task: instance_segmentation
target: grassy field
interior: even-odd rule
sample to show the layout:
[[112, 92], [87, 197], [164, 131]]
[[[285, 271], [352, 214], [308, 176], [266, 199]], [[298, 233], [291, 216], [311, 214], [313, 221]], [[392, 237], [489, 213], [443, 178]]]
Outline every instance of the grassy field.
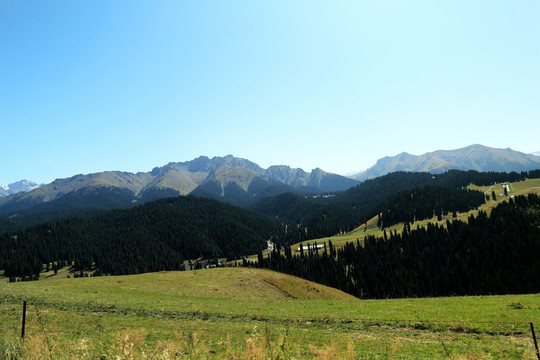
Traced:
[[[22, 283], [0, 283], [0, 359], [173, 359], [177, 358], [196, 359], [287, 359], [292, 358], [363, 359], [533, 359], [535, 355], [529, 328], [529, 320], [540, 325], [540, 295], [522, 295], [382, 300], [359, 300], [336, 290], [293, 277], [265, 270], [240, 268], [222, 268], [187, 272], [166, 272], [129, 276], [44, 280]], [[22, 300], [29, 302], [25, 342], [20, 341]]]

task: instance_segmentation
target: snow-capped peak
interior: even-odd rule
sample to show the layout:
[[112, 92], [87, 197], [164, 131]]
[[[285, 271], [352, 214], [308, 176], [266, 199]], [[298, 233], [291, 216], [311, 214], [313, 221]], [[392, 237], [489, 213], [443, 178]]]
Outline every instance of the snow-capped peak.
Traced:
[[26, 192], [31, 191], [41, 186], [42, 185], [26, 179], [6, 185], [4, 184], [0, 185], [0, 197], [12, 195], [21, 192]]

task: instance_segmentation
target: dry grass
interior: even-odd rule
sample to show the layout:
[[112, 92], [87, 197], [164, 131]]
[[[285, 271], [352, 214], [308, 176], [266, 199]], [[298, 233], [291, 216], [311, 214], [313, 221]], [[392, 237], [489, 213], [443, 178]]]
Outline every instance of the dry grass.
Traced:
[[341, 348], [334, 340], [327, 345], [318, 346], [310, 344], [306, 346], [310, 349], [303, 355], [300, 347], [288, 345], [287, 334], [274, 335], [268, 326], [261, 329], [254, 328], [251, 334], [245, 339], [244, 346], [234, 347], [230, 337], [222, 343], [224, 350], [219, 354], [202, 341], [199, 333], [195, 332], [185, 334], [175, 333], [176, 339], [165, 341], [160, 340], [153, 346], [149, 346], [146, 341], [150, 332], [143, 328], [132, 330], [123, 330], [114, 335], [112, 344], [95, 343], [87, 338], [82, 338], [77, 341], [61, 346], [53, 340], [51, 344], [46, 335], [42, 334], [27, 337], [24, 342], [14, 340], [0, 345], [0, 360], [24, 360], [83, 359], [126, 360], [151, 359], [169, 360], [180, 359], [223, 359], [240, 360], [291, 359], [297, 356], [321, 359], [357, 359], [352, 338], [345, 348]]

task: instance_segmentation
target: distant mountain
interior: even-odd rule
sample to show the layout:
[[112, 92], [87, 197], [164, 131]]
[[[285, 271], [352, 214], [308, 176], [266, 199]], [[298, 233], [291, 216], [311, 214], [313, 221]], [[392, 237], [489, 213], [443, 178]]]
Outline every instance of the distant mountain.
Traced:
[[536, 152], [530, 153], [533, 155], [540, 156], [540, 151]]
[[21, 192], [25, 192], [33, 190], [39, 187], [40, 185], [32, 181], [26, 180], [20, 180], [20, 181], [9, 184], [8, 185], [0, 184], [0, 197], [3, 197], [15, 194]]
[[47, 221], [62, 217], [77, 215], [86, 215], [113, 208], [128, 208], [137, 204], [166, 197], [191, 194], [220, 200], [239, 205], [246, 206], [262, 198], [279, 194], [284, 192], [317, 193], [345, 190], [357, 184], [358, 181], [317, 169], [309, 173], [299, 169], [292, 169], [287, 166], [271, 167], [265, 170], [258, 165], [248, 160], [230, 156], [209, 158], [204, 156], [185, 162], [170, 163], [162, 167], [156, 167], [152, 171], [136, 173], [109, 171], [84, 175], [76, 175], [70, 178], [59, 179], [28, 192], [23, 192], [0, 198], [0, 230], [13, 230], [38, 221]]
[[384, 175], [392, 172], [399, 171], [441, 173], [453, 169], [460, 170], [474, 170], [484, 172], [488, 171], [503, 172], [510, 172], [514, 171], [518, 172], [536, 169], [540, 169], [540, 158], [537, 156], [523, 153], [509, 149], [500, 149], [492, 148], [480, 145], [472, 145], [464, 148], [453, 150], [440, 150], [428, 153], [418, 156], [409, 154], [405, 152], [392, 157], [385, 157], [377, 161], [375, 165], [363, 172], [351, 177], [357, 180], [362, 181]]

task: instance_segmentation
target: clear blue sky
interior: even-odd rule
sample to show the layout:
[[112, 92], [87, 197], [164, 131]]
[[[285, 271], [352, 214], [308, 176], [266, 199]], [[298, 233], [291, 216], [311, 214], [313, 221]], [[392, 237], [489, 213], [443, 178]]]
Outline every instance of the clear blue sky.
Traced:
[[540, 1], [516, 1], [289, 1], [216, 1], [58, 1], [0, 1], [0, 183], [10, 183], [24, 178], [44, 183], [78, 174], [107, 170], [146, 171], [169, 162], [186, 161], [202, 155], [211, 157], [231, 154], [249, 159], [264, 167], [281, 163], [309, 171], [316, 167], [340, 174], [366, 169], [382, 157], [405, 151], [416, 155], [439, 149], [455, 149], [476, 143], [526, 152], [540, 151]]

